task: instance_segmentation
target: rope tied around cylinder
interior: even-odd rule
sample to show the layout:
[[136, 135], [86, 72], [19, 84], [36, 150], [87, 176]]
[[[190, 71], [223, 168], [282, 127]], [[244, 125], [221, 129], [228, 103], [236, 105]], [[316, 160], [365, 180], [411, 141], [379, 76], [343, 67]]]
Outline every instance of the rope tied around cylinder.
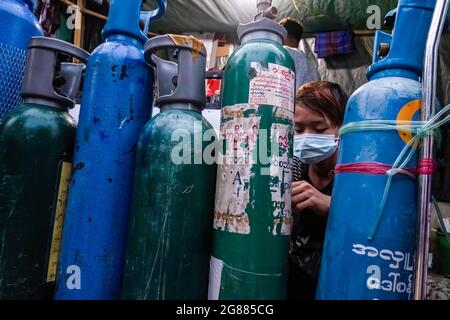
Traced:
[[436, 168], [434, 159], [419, 159], [417, 168], [407, 168], [408, 164], [411, 160], [419, 146], [421, 139], [430, 135], [436, 135], [436, 130], [446, 123], [450, 121], [450, 114], [444, 115], [450, 111], [450, 104], [435, 115], [428, 121], [407, 121], [385, 120], [369, 120], [350, 123], [343, 126], [339, 132], [340, 138], [348, 134], [357, 132], [380, 131], [392, 131], [409, 132], [415, 135], [406, 144], [400, 153], [392, 166], [374, 162], [346, 164], [336, 165], [335, 174], [346, 173], [353, 173], [379, 175], [387, 175], [387, 180], [381, 202], [379, 207], [376, 219], [369, 233], [368, 240], [372, 241], [379, 226], [386, 203], [393, 177], [397, 175], [405, 175], [411, 178], [415, 179], [417, 175], [432, 175]]

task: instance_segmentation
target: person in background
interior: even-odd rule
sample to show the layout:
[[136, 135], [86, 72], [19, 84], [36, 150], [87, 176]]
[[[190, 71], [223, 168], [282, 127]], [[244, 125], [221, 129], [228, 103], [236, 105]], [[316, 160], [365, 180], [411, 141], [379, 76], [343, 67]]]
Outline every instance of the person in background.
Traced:
[[302, 85], [296, 95], [293, 174], [292, 195], [293, 223], [289, 252], [290, 256], [288, 292], [288, 299], [313, 300], [315, 296], [325, 235], [328, 213], [330, 206], [339, 141], [338, 136], [339, 130], [343, 124], [344, 112], [348, 97], [339, 85], [324, 81], [316, 81]]
[[287, 32], [287, 37], [285, 41], [285, 47], [291, 55], [295, 63], [296, 71], [296, 88], [300, 87], [304, 84], [308, 82], [320, 80], [320, 76], [315, 64], [306, 56], [306, 54], [299, 49], [300, 40], [302, 39], [303, 35], [303, 26], [297, 21], [293, 19], [288, 17], [281, 20], [279, 24], [285, 28]]

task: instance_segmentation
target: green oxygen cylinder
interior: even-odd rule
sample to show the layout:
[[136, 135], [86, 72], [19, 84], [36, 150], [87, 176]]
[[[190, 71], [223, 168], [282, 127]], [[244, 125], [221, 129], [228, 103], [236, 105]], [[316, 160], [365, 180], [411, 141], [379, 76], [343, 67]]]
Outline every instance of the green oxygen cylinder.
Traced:
[[[162, 111], [149, 121], [141, 133], [137, 153], [134, 190], [126, 258], [122, 298], [128, 300], [188, 300], [195, 299], [206, 300], [208, 291], [208, 275], [211, 246], [216, 170], [214, 151], [217, 143], [215, 130], [202, 116], [201, 112], [206, 103], [205, 79], [206, 51], [202, 43], [191, 37], [167, 35], [156, 37], [148, 41], [145, 47], [145, 56], [147, 61], [156, 68], [159, 97], [154, 104]], [[162, 49], [175, 49], [177, 53], [177, 64], [159, 58], [153, 54]]]
[[292, 225], [291, 212], [292, 155], [293, 141], [293, 123], [295, 92], [295, 65], [289, 54], [282, 46], [287, 31], [267, 17], [255, 22], [239, 26], [237, 31], [242, 45], [230, 58], [225, 68], [222, 92], [223, 110], [222, 108], [219, 160], [216, 189], [214, 220], [213, 247], [210, 265], [209, 299], [282, 299], [286, 297], [289, 237]]
[[68, 183], [71, 175], [76, 123], [67, 111], [75, 105], [84, 69], [84, 64], [60, 62], [63, 57], [74, 57], [85, 62], [89, 56], [87, 52], [68, 43], [51, 38], [34, 37], [28, 47], [25, 75], [21, 93], [24, 103], [5, 115], [0, 124], [0, 299], [52, 299], [63, 224]]

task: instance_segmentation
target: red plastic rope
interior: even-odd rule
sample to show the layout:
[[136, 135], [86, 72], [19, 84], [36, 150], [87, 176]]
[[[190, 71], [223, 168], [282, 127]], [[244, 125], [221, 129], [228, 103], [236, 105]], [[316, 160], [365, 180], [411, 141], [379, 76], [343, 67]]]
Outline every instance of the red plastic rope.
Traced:
[[[360, 163], [346, 164], [337, 165], [335, 168], [335, 174], [346, 173], [357, 173], [361, 174], [380, 175], [386, 175], [387, 172], [392, 169], [392, 166], [380, 163], [372, 162], [368, 162], [364, 163]], [[414, 174], [416, 170], [412, 169], [405, 169], [405, 171], [408, 171]]]
[[[364, 174], [375, 175], [386, 175], [389, 170], [393, 169], [393, 167], [382, 163], [372, 162], [367, 162], [363, 163], [341, 164], [335, 167], [335, 174], [350, 173]], [[433, 159], [423, 159], [419, 161], [418, 169], [405, 168], [404, 170], [409, 172], [415, 175], [430, 175], [434, 173], [436, 166]], [[399, 174], [406, 175], [400, 172]]]
[[418, 169], [416, 170], [416, 174], [421, 175], [431, 175], [435, 172], [436, 168], [436, 165], [434, 160], [432, 159], [420, 159], [418, 165]]

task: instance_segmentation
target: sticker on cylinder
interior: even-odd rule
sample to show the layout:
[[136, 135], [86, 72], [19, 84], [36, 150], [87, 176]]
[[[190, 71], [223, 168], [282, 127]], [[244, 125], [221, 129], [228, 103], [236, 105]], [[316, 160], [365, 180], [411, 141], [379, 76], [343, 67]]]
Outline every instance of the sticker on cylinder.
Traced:
[[[292, 223], [291, 208], [292, 160], [290, 154], [290, 142], [293, 138], [293, 126], [289, 120], [289, 112], [282, 117], [273, 119], [282, 123], [271, 123], [269, 131], [261, 128], [262, 115], [264, 107], [245, 105], [226, 106], [222, 111], [221, 138], [222, 154], [219, 154], [219, 163], [217, 179], [215, 211], [213, 229], [240, 234], [250, 234], [252, 216], [248, 213], [255, 210], [255, 204], [254, 193], [251, 189], [255, 181], [265, 181], [260, 179], [265, 176], [267, 180], [263, 183], [271, 203], [266, 205], [270, 215], [266, 230], [274, 236], [290, 235]], [[271, 117], [277, 113], [275, 108], [271, 113]]]
[[234, 233], [245, 234], [249, 234], [250, 230], [249, 217], [245, 211], [250, 199], [249, 190], [253, 157], [257, 142], [260, 119], [258, 116], [248, 117], [243, 117], [243, 111], [249, 108], [240, 106], [228, 107], [222, 113], [225, 120], [228, 114], [232, 120], [222, 122], [221, 129], [221, 139], [224, 148], [218, 171], [214, 223], [214, 228]]
[[289, 125], [277, 124], [273, 124], [271, 130], [271, 141], [278, 140], [279, 149], [278, 154], [271, 154], [270, 175], [270, 188], [273, 207], [273, 217], [274, 215], [273, 227], [271, 231], [273, 235], [289, 235], [291, 232], [292, 221], [291, 216], [291, 194], [292, 172], [292, 160], [289, 156], [289, 140], [291, 139], [293, 127]]
[[[417, 115], [421, 108], [421, 100], [414, 100], [405, 105], [399, 112], [397, 118], [397, 122], [406, 121], [414, 121], [414, 117]], [[412, 132], [408, 130], [398, 130], [398, 132], [401, 138], [405, 143], [409, 143], [413, 136]]]
[[249, 90], [249, 103], [259, 105], [271, 105], [287, 109], [292, 112], [294, 112], [295, 82], [296, 77], [294, 72], [288, 68], [277, 64], [269, 63], [267, 68], [263, 67], [260, 62], [252, 62], [251, 65], [250, 76], [251, 78]]

